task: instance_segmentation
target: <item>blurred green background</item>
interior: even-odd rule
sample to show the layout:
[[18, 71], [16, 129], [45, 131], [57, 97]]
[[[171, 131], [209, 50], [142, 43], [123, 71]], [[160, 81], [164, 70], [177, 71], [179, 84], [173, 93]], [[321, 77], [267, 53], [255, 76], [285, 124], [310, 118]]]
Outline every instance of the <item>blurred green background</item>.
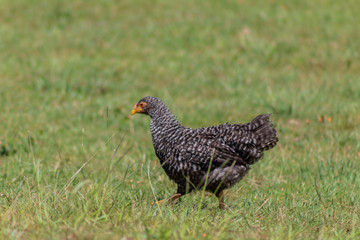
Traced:
[[[359, 2], [354, 0], [342, 1], [323, 0], [287, 1], [281, 0], [259, 1], [166, 1], [122, 0], [82, 1], [0, 0], [0, 238], [14, 239], [43, 238], [55, 239], [120, 238], [186, 238], [231, 239], [235, 238], [272, 239], [314, 238], [355, 239], [360, 235], [359, 167], [360, 153], [360, 59]], [[184, 125], [195, 128], [229, 122], [246, 122], [262, 113], [271, 113], [280, 138], [279, 144], [258, 163], [243, 181], [228, 192], [227, 203], [230, 209], [224, 213], [216, 209], [216, 199], [208, 196], [200, 202], [201, 194], [188, 195], [178, 206], [153, 206], [154, 199], [167, 197], [175, 191], [175, 185], [169, 181], [157, 162], [152, 146], [147, 117], [139, 116], [129, 117], [133, 105], [141, 98], [149, 95], [161, 98]]]

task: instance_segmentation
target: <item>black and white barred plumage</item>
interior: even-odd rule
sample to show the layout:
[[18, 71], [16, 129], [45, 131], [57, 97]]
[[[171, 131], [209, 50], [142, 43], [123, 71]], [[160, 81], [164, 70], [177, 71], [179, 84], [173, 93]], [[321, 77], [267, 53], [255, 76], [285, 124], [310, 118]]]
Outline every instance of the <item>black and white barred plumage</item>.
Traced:
[[250, 169], [250, 165], [253, 164], [263, 157], [263, 152], [274, 147], [278, 140], [276, 131], [269, 119], [270, 114], [260, 115], [248, 124], [226, 124], [196, 129], [188, 128], [183, 126], [178, 122], [165, 104], [155, 97], [145, 97], [138, 102], [134, 107], [132, 114], [139, 113], [148, 114], [151, 118], [150, 128], [155, 151], [166, 173], [178, 186], [177, 192], [171, 199], [175, 199], [194, 190], [203, 188], [219, 197], [220, 208], [224, 207], [222, 192], [225, 189], [230, 187], [242, 179]]

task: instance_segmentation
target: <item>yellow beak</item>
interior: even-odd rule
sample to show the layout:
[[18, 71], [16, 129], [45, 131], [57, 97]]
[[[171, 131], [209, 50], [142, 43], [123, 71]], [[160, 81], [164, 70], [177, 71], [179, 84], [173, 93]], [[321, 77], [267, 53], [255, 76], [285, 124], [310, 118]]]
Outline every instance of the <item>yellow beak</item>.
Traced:
[[141, 107], [137, 106], [137, 105], [136, 103], [131, 113], [131, 115], [135, 115], [134, 114], [143, 112], [143, 109]]

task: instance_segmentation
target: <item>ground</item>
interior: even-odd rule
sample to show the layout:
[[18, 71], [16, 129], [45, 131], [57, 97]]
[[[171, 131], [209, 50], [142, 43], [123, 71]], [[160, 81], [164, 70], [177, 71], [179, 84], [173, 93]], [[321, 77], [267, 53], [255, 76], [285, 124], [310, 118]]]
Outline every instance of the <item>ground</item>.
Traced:
[[[359, 60], [360, 32], [358, 28], [360, 2], [355, 0], [343, 1], [287, 1], [283, 0], [265, 1], [250, 0], [226, 1], [154, 1], [136, 0], [40, 1], [1, 0], [0, 7], [0, 239], [165, 239], [171, 236], [178, 239], [360, 239], [360, 180], [359, 176], [360, 158], [360, 67]], [[200, 192], [188, 195], [177, 205], [155, 205], [154, 201], [170, 196], [177, 188], [163, 172], [153, 151], [149, 129], [149, 118], [139, 115], [129, 118], [133, 105], [141, 98], [148, 95], [156, 96], [166, 102], [181, 122], [189, 127], [200, 127], [229, 122], [246, 122], [262, 113], [272, 113], [280, 141], [277, 147], [266, 153], [265, 158], [256, 164], [242, 182], [226, 192], [227, 211], [218, 210], [216, 197]]]

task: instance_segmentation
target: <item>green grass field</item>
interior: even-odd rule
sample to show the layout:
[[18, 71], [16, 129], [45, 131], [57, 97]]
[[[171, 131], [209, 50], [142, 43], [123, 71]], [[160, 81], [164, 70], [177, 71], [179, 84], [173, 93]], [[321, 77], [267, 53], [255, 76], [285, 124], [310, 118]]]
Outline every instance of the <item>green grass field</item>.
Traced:
[[[0, 239], [268, 239], [360, 239], [360, 61], [359, 0], [342, 1], [322, 0], [317, 1], [253, 0], [200, 1], [90, 0], [86, 1], [0, 0]], [[280, 143], [257, 163], [241, 182], [226, 192], [227, 211], [219, 211], [216, 197], [199, 192], [186, 195], [180, 204], [155, 206], [153, 202], [168, 197], [176, 190], [159, 165], [152, 147], [148, 117], [138, 115], [129, 118], [133, 105], [141, 98], [148, 95], [156, 96], [165, 101], [183, 124], [194, 128], [229, 122], [246, 122], [262, 113], [273, 113], [272, 119], [279, 133]]]

